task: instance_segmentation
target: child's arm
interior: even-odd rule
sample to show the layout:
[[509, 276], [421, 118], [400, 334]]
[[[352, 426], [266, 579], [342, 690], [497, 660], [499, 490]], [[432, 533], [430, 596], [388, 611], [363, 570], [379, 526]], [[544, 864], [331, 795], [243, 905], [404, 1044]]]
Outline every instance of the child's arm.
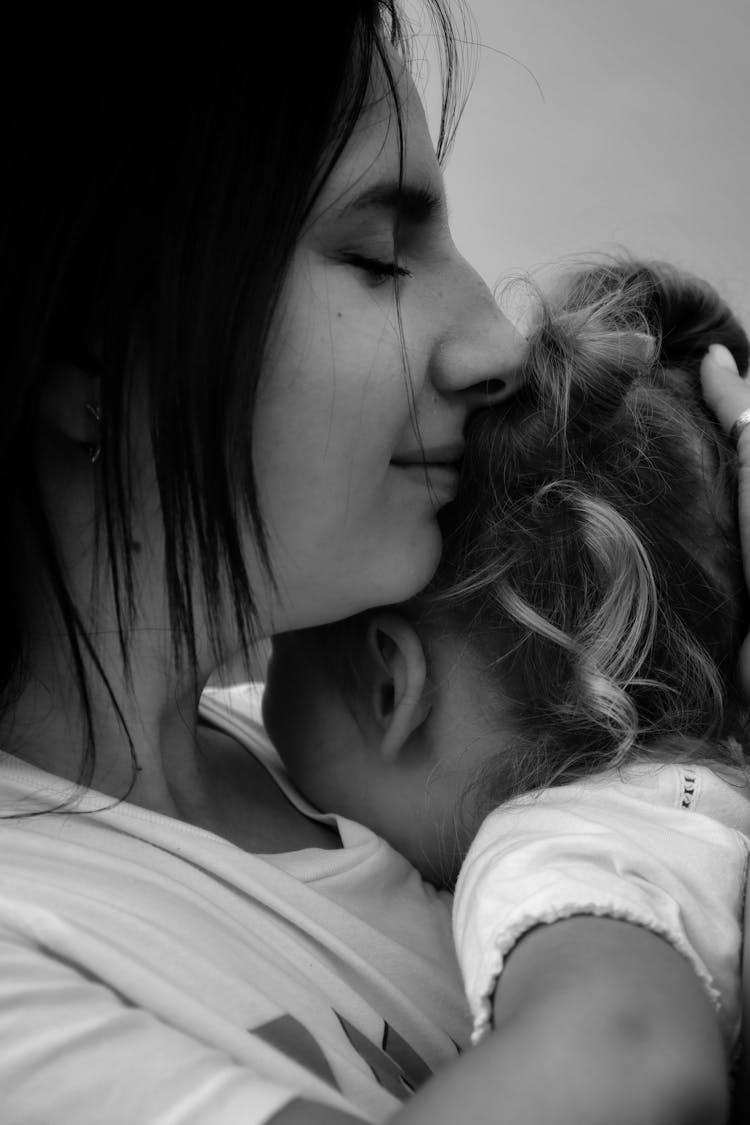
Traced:
[[518, 945], [507, 960], [494, 1000], [494, 1030], [477, 1046], [429, 1082], [393, 1119], [394, 1125], [626, 1125], [711, 1125], [726, 1122], [728, 1112], [727, 1063], [716, 1015], [690, 963], [659, 936], [629, 923], [586, 915], [535, 928]]
[[[388, 1125], [724, 1125], [728, 1112], [727, 1063], [715, 1013], [691, 965], [658, 935], [628, 923], [585, 915], [536, 928], [520, 941], [506, 962], [494, 1000], [494, 1030], [479, 1044], [435, 1076], [392, 1118]], [[296, 1102], [273, 1118], [273, 1125], [356, 1125], [357, 1120], [309, 1102]]]

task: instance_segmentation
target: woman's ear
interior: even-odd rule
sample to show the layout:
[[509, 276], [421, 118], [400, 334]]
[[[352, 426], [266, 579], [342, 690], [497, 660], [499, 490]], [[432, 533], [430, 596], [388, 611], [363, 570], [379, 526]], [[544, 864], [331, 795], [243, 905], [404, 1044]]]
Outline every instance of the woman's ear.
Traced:
[[99, 426], [100, 381], [98, 376], [89, 373], [72, 363], [53, 364], [47, 371], [39, 398], [39, 416], [48, 433], [88, 449], [97, 447], [100, 441]]
[[427, 719], [430, 709], [426, 691], [427, 666], [422, 642], [415, 629], [407, 620], [394, 612], [376, 613], [368, 625], [367, 646], [371, 669], [369, 709], [379, 735], [381, 755], [391, 762], [398, 757], [413, 733]]

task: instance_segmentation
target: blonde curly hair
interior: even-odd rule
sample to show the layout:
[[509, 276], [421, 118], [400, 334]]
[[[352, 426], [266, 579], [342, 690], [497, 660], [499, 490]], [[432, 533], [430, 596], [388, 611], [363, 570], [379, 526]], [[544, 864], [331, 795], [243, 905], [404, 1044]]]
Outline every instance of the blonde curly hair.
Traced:
[[639, 758], [698, 760], [743, 765], [749, 714], [734, 682], [739, 646], [750, 625], [748, 597], [742, 571], [736, 509], [736, 454], [700, 399], [699, 361], [713, 341], [730, 347], [742, 371], [748, 366], [748, 339], [731, 311], [710, 285], [665, 265], [618, 258], [570, 273], [552, 296], [539, 299], [518, 395], [470, 422], [459, 498], [442, 516], [447, 543], [438, 575], [413, 607], [424, 630], [462, 635], [483, 658], [506, 728], [510, 714], [516, 734], [472, 786], [484, 807], [531, 789], [559, 784]]

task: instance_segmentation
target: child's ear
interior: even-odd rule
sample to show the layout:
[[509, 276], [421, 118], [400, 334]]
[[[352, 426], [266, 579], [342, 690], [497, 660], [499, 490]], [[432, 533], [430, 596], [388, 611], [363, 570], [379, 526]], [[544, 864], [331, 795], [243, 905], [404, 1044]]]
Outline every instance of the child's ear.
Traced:
[[398, 757], [411, 735], [426, 719], [430, 709], [426, 691], [427, 666], [424, 649], [420, 638], [411, 624], [397, 613], [376, 613], [368, 625], [367, 644], [372, 672], [370, 691], [369, 708], [380, 737], [380, 749], [384, 758], [393, 761]]

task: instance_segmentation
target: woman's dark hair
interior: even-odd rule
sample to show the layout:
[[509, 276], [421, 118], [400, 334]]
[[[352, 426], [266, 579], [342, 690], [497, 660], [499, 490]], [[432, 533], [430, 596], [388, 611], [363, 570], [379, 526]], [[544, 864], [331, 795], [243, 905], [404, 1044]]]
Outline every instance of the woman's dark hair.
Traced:
[[[246, 647], [257, 629], [239, 529], [249, 518], [266, 569], [268, 556], [249, 450], [250, 419], [269, 328], [291, 257], [317, 195], [350, 136], [367, 96], [372, 67], [380, 66], [394, 96], [396, 124], [403, 144], [391, 49], [408, 58], [409, 37], [396, 0], [299, 0], [212, 13], [204, 7], [180, 9], [178, 23], [138, 23], [135, 13], [118, 23], [109, 11], [77, 28], [69, 13], [44, 19], [25, 36], [5, 27], [0, 112], [4, 167], [0, 183], [0, 325], [3, 407], [0, 417], [0, 513], [5, 533], [0, 565], [0, 696], [6, 710], [23, 686], [28, 587], [27, 550], [39, 561], [65, 628], [89, 729], [80, 778], [85, 784], [93, 767], [90, 700], [86, 670], [89, 661], [103, 673], [63, 574], [33, 463], [40, 388], [51, 365], [72, 362], [101, 377], [102, 451], [100, 466], [104, 540], [115, 595], [122, 652], [127, 668], [128, 636], [134, 616], [132, 486], [125, 453], [129, 442], [130, 398], [136, 361], [144, 361], [148, 372], [148, 414], [164, 528], [167, 588], [176, 658], [195, 662], [194, 588], [201, 589], [218, 658], [222, 657], [218, 623], [229, 606]], [[443, 56], [444, 97], [438, 156], [443, 156], [457, 118], [455, 91], [457, 48], [445, 0], [426, 0]]]
[[748, 339], [727, 305], [708, 284], [662, 264], [617, 259], [586, 268], [567, 278], [554, 297], [541, 301], [516, 397], [470, 421], [459, 497], [442, 515], [447, 545], [431, 590], [416, 603], [424, 624], [466, 636], [496, 684], [505, 730], [510, 716], [515, 736], [476, 784], [487, 806], [525, 790], [562, 783], [640, 758], [695, 760], [743, 764], [749, 713], [735, 683], [738, 654], [750, 620], [737, 528], [737, 454], [700, 398], [699, 365], [711, 343], [728, 346], [742, 372], [748, 369]]

